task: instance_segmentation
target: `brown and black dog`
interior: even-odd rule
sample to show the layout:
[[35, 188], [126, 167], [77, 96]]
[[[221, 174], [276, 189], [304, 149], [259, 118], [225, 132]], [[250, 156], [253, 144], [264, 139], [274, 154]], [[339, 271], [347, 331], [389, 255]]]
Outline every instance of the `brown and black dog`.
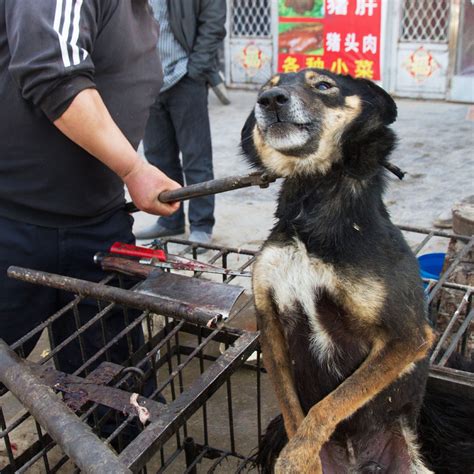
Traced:
[[274, 76], [259, 92], [257, 103], [242, 131], [242, 148], [252, 165], [284, 178], [276, 213], [277, 221], [254, 264], [253, 288], [264, 361], [278, 399], [289, 441], [280, 454], [274, 468], [276, 473], [429, 473], [418, 453], [416, 434], [416, 421], [423, 397], [428, 371], [427, 355], [434, 337], [426, 318], [423, 289], [416, 260], [400, 232], [391, 222], [382, 199], [389, 156], [396, 142], [395, 133], [388, 127], [397, 117], [396, 105], [390, 96], [371, 81], [337, 75], [323, 70], [309, 69], [297, 73]]

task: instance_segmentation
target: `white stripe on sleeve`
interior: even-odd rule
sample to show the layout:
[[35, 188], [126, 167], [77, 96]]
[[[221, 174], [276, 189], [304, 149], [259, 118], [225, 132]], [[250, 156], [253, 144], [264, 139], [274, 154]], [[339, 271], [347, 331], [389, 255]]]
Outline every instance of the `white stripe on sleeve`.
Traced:
[[[70, 61], [68, 51], [66, 38], [63, 35], [60, 30], [61, 20], [63, 16], [63, 0], [56, 0], [56, 8], [53, 28], [57, 32], [60, 45], [61, 53], [63, 62], [65, 67], [70, 67]], [[66, 0], [70, 3], [71, 0]]]
[[[64, 17], [64, 22], [62, 31], [61, 35], [64, 41], [68, 41], [71, 25], [72, 2], [72, 0], [66, 0], [65, 6]], [[67, 55], [67, 62], [63, 59], [65, 67], [69, 67], [71, 64], [69, 53]]]
[[[76, 0], [74, 11], [73, 26], [73, 33], [71, 39], [71, 43], [73, 54], [73, 61], [72, 61], [74, 65], [78, 65], [80, 62], [80, 51], [77, 42], [79, 37], [80, 25], [80, 17], [83, 0]], [[81, 48], [83, 52], [84, 59], [87, 55], [87, 52]]]
[[54, 22], [54, 29], [58, 35], [63, 63], [66, 68], [71, 66], [80, 64], [82, 55], [82, 60], [87, 59], [88, 53], [85, 49], [78, 46], [78, 41], [80, 33], [80, 27], [81, 11], [83, 4], [83, 0], [56, 0], [56, 8]]

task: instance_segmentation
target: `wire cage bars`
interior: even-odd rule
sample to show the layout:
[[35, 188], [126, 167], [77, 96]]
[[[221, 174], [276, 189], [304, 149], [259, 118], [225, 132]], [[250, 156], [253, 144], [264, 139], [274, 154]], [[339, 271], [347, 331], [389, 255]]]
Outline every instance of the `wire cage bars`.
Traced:
[[[204, 311], [138, 294], [121, 275], [112, 274], [99, 284], [80, 281], [23, 269], [12, 269], [12, 276], [71, 293], [71, 300], [66, 306], [11, 346], [0, 345], [0, 380], [5, 384], [0, 392], [0, 468], [2, 473], [108, 472], [244, 472], [253, 471], [252, 458], [266, 423], [279, 412], [262, 365], [248, 276], [205, 276], [230, 285], [238, 284], [246, 290], [226, 323], [216, 322]], [[458, 352], [471, 359], [473, 353], [472, 308], [473, 287], [452, 280], [457, 270], [474, 255], [473, 238], [425, 229], [400, 226], [416, 254], [439, 251], [448, 253], [439, 281], [425, 280], [429, 316], [439, 331], [439, 338], [431, 356], [432, 367], [429, 387], [455, 393], [461, 390], [473, 397], [474, 381], [472, 374], [452, 368], [452, 355]], [[183, 240], [174, 239], [163, 242], [164, 247], [176, 253], [192, 252], [194, 258], [238, 271], [250, 270], [254, 259], [255, 251], [211, 245], [202, 247], [208, 251], [201, 257], [199, 246]], [[64, 370], [63, 356], [69, 347], [81, 354], [82, 365], [71, 372]], [[53, 326], [64, 319], [73, 327], [68, 337], [56, 341]], [[95, 352], [88, 348], [85, 339], [91, 327], [99, 328], [101, 337]], [[114, 348], [120, 344], [126, 348], [124, 360], [116, 360]], [[43, 334], [32, 354], [24, 361], [28, 347]], [[84, 317], [81, 309], [87, 305], [96, 307], [93, 315]], [[146, 337], [136, 337], [141, 326]], [[119, 328], [111, 329], [117, 319], [121, 321]], [[202, 278], [202, 274], [195, 271], [194, 278]]]

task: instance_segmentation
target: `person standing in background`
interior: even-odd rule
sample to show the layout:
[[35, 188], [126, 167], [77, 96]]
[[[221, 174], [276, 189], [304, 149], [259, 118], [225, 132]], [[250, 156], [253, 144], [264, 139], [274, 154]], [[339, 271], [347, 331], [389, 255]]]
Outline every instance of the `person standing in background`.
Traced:
[[[150, 0], [160, 27], [160, 35], [157, 47], [160, 53], [164, 76], [163, 85], [155, 103], [151, 109], [143, 143], [145, 155], [148, 161], [161, 169], [171, 178], [179, 183], [189, 185], [213, 179], [212, 149], [208, 109], [208, 83], [215, 74], [217, 51], [225, 36], [226, 0]], [[190, 200], [189, 205], [190, 240], [201, 243], [210, 243], [214, 224], [214, 195]], [[156, 238], [181, 234], [185, 232], [185, 214], [182, 206], [173, 216], [161, 217], [150, 226], [135, 232], [137, 239]]]

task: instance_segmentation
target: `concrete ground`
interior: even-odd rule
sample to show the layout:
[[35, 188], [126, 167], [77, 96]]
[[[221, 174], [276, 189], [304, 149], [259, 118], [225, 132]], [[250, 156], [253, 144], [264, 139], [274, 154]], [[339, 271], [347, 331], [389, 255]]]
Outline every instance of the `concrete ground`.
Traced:
[[[402, 182], [391, 176], [385, 199], [394, 222], [414, 226], [431, 226], [433, 220], [442, 212], [449, 211], [454, 202], [474, 193], [474, 121], [468, 119], [469, 105], [434, 101], [404, 100], [397, 100], [399, 118], [393, 126], [399, 137], [399, 144], [392, 157], [392, 162], [408, 173]], [[273, 184], [269, 189], [249, 188], [218, 195], [216, 199], [216, 224], [214, 232], [215, 243], [237, 247], [258, 248], [272, 227], [278, 184]], [[255, 102], [257, 92], [241, 91], [230, 91], [231, 105], [223, 106], [211, 92], [210, 97], [210, 110], [214, 155], [215, 174], [217, 178], [247, 173], [249, 169], [239, 150], [240, 131]], [[141, 213], [136, 213], [135, 229], [154, 221], [154, 217]]]

